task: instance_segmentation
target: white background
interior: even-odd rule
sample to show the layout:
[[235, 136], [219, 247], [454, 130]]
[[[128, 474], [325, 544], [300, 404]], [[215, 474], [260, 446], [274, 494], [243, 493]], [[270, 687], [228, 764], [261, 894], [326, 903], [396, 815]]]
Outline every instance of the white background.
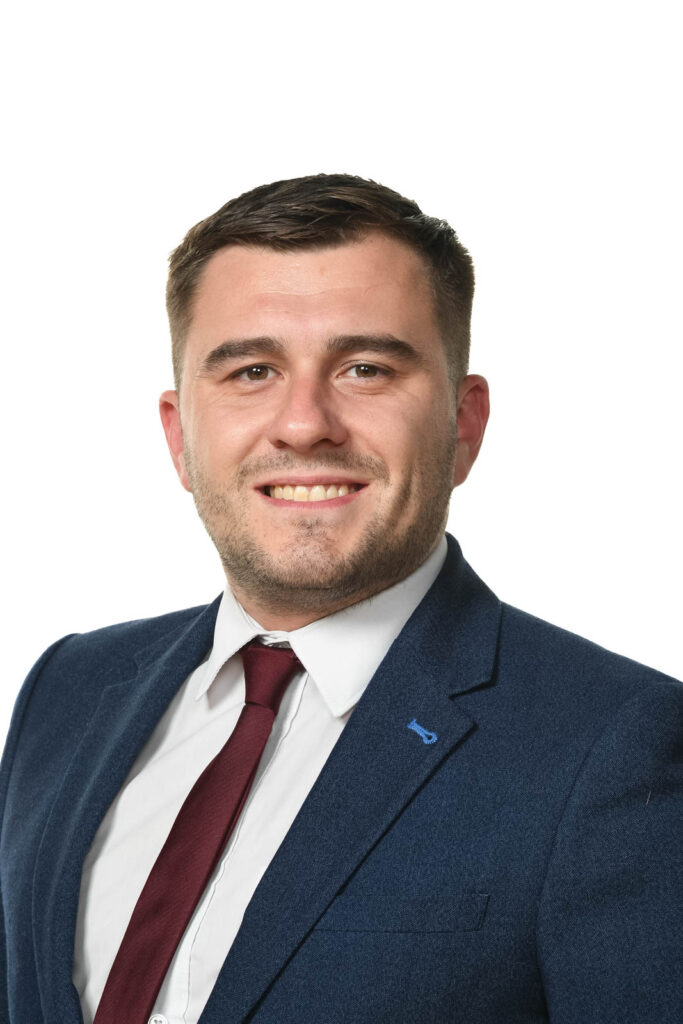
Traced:
[[472, 564], [502, 598], [671, 674], [683, 676], [681, 640], [681, 408], [682, 276], [681, 45], [678, 2], [581, 2], [359, 3], [152, 3], [124, 0], [110, 6], [64, 1], [16, 4], [3, 29], [2, 299], [3, 625], [0, 738], [22, 678], [44, 647], [63, 634], [208, 601], [223, 587], [219, 562], [173, 472], [156, 414], [157, 395], [172, 382], [163, 297], [167, 256], [189, 226], [240, 192], [273, 179], [321, 171], [345, 171], [372, 177], [416, 199], [426, 213], [448, 218], [473, 255], [478, 273], [472, 369], [490, 377], [493, 411], [485, 446], [469, 483], [455, 493], [450, 522]]

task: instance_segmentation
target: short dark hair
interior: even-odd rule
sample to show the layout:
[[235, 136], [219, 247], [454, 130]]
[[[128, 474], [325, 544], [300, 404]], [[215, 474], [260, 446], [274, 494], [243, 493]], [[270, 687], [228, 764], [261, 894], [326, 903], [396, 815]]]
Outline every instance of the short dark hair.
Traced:
[[424, 215], [415, 202], [374, 181], [347, 174], [319, 174], [264, 184], [229, 201], [214, 214], [196, 224], [170, 256], [166, 301], [171, 333], [175, 386], [180, 387], [184, 348], [191, 321], [193, 302], [204, 266], [215, 252], [229, 245], [262, 246], [283, 252], [344, 244], [376, 231], [404, 242], [423, 258], [433, 292], [438, 323], [446, 349], [450, 376], [455, 386], [468, 371], [471, 311], [474, 286], [473, 262], [447, 221]]

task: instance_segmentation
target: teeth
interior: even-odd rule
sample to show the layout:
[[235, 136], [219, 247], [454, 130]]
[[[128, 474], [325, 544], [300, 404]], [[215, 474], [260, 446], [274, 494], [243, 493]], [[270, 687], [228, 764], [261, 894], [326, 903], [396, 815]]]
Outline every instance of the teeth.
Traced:
[[311, 487], [300, 485], [278, 485], [267, 488], [267, 492], [274, 498], [282, 500], [307, 501], [314, 502], [328, 500], [346, 495], [357, 490], [357, 485], [350, 485], [344, 484], [327, 486], [319, 484]]

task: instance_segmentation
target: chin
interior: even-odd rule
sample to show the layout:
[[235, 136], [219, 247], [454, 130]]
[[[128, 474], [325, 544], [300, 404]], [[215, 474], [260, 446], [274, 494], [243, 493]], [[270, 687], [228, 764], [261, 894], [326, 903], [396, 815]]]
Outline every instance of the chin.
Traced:
[[329, 545], [312, 542], [298, 544], [284, 552], [275, 552], [253, 545], [221, 550], [221, 557], [228, 579], [253, 600], [270, 606], [295, 611], [314, 611], [328, 606], [347, 602], [351, 598], [362, 599], [376, 581], [376, 574], [367, 572], [367, 564], [360, 564]]
[[254, 576], [263, 586], [299, 588], [324, 588], [342, 583], [345, 577], [349, 575], [349, 567], [342, 552], [335, 548], [313, 542], [308, 544], [297, 544], [282, 552], [273, 552], [263, 549], [251, 564]]

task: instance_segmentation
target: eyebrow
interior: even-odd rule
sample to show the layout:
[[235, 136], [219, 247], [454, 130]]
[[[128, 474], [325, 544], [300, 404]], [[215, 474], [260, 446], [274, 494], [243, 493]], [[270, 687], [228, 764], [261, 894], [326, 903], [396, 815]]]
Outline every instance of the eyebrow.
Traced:
[[[329, 339], [326, 346], [326, 353], [333, 355], [342, 355], [357, 351], [363, 351], [392, 357], [405, 363], [417, 366], [423, 364], [424, 360], [421, 354], [413, 345], [390, 334], [353, 334], [336, 336]], [[211, 374], [227, 362], [269, 356], [281, 356], [286, 354], [286, 346], [276, 338], [264, 336], [254, 338], [229, 340], [222, 343], [208, 353], [199, 365], [198, 374]]]
[[200, 363], [198, 370], [199, 375], [212, 373], [217, 370], [226, 362], [265, 356], [276, 356], [284, 354], [286, 348], [282, 343], [271, 337], [256, 337], [251, 339], [225, 341], [209, 352]]
[[413, 345], [390, 334], [354, 334], [334, 337], [328, 341], [327, 350], [330, 354], [341, 355], [356, 351], [367, 351], [382, 355], [386, 355], [414, 365], [421, 365], [424, 361], [422, 355]]

